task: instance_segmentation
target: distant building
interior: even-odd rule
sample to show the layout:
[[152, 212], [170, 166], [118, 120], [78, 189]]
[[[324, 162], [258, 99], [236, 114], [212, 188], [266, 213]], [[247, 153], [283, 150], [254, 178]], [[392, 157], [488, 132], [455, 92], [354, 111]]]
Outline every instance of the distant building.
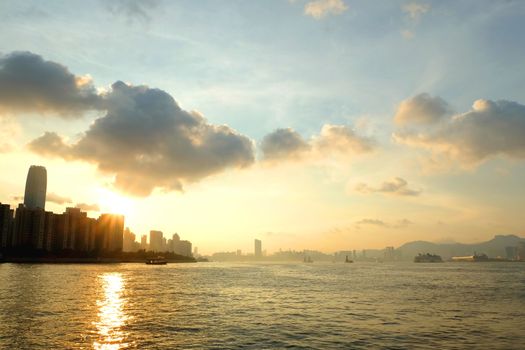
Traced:
[[518, 256], [518, 247], [516, 246], [507, 246], [509, 247], [505, 247], [506, 258], [509, 260], [516, 260]]
[[140, 249], [146, 250], [146, 251], [148, 250], [147, 235], [143, 235], [141, 236]]
[[46, 194], [47, 186], [47, 172], [45, 167], [32, 165], [29, 169], [26, 181], [25, 193], [24, 198], [24, 206], [28, 209], [45, 209]]
[[131, 232], [129, 228], [124, 229], [123, 238], [123, 246], [122, 250], [125, 252], [133, 252], [138, 250], [139, 249], [138, 244], [135, 240], [135, 234]]
[[254, 254], [256, 258], [258, 258], [262, 257], [262, 244], [261, 240], [257, 239], [255, 239], [254, 242]]
[[150, 232], [149, 243], [149, 247], [151, 251], [158, 252], [162, 252], [163, 250], [163, 231], [151, 230]]
[[523, 242], [519, 242], [517, 248], [517, 260], [524, 261], [525, 261], [525, 242], [521, 241]]

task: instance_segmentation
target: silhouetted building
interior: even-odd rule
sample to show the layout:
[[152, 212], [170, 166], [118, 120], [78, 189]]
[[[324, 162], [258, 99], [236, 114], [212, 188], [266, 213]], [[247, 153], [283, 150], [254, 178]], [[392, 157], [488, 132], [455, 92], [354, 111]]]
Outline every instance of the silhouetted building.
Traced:
[[115, 252], [122, 252], [123, 243], [124, 216], [115, 214], [101, 214], [97, 220], [96, 239], [95, 246], [98, 251]]
[[29, 169], [26, 181], [25, 193], [24, 198], [24, 204], [27, 209], [37, 209], [35, 208], [45, 209], [46, 194], [47, 184], [47, 172], [45, 167], [32, 165]]
[[64, 243], [65, 241], [67, 244], [67, 238], [69, 234], [69, 214], [64, 213], [62, 214], [54, 214], [53, 224], [54, 226], [54, 236], [52, 240], [51, 246], [53, 251], [58, 251], [68, 248]]
[[254, 254], [256, 258], [258, 258], [262, 257], [262, 244], [261, 240], [257, 239], [255, 239], [254, 242]]
[[163, 235], [162, 231], [152, 230], [151, 229], [149, 240], [150, 250], [156, 252], [162, 252], [163, 250]]
[[33, 209], [29, 209], [24, 206], [24, 204], [20, 204], [16, 210], [11, 233], [11, 246], [15, 247], [19, 247], [39, 249], [43, 249], [44, 237], [44, 232], [45, 214], [44, 210], [39, 208]]
[[13, 212], [8, 204], [0, 204], [0, 249], [5, 249], [11, 246], [11, 229], [13, 222]]
[[49, 252], [53, 250], [53, 244], [55, 237], [55, 214], [51, 212], [47, 211], [45, 212], [44, 223], [44, 238], [43, 249]]

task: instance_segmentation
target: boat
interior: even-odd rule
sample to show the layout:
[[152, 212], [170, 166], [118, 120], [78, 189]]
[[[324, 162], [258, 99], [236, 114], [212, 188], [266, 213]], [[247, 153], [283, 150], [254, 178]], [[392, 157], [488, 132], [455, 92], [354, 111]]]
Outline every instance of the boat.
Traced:
[[313, 263], [313, 261], [310, 256], [305, 256], [304, 259], [304, 263]]
[[145, 263], [149, 265], [165, 265], [167, 264], [167, 260], [165, 258], [161, 256], [156, 256], [158, 257], [154, 258], [147, 259]]
[[353, 263], [353, 260], [349, 259], [347, 254], [346, 256], [345, 263]]
[[439, 263], [443, 262], [441, 256], [433, 254], [427, 253], [425, 254], [419, 254], [414, 258], [414, 262], [419, 263]]

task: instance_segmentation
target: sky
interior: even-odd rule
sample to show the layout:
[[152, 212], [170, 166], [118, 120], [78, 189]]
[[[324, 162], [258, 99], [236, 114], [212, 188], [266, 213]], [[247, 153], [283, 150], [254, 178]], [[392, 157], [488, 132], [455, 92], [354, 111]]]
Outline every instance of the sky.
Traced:
[[525, 235], [523, 212], [525, 205], [525, 64], [525, 3], [521, 1], [421, 1], [320, 0], [208, 1], [125, 0], [105, 1], [0, 1], [0, 168], [0, 202], [15, 205], [20, 202], [29, 165], [44, 165], [48, 171], [48, 193], [46, 209], [59, 212], [70, 206], [79, 206], [95, 217], [104, 212], [124, 213], [127, 225], [139, 237], [153, 229], [191, 240], [201, 253], [236, 250], [253, 251], [253, 238], [260, 238], [266, 251], [315, 249], [329, 252], [400, 245], [411, 240], [470, 242], [486, 240], [497, 234]]

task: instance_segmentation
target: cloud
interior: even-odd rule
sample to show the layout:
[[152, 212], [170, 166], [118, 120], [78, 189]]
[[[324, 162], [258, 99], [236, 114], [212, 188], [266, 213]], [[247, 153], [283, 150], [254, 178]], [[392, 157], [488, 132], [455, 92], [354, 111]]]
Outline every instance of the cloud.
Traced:
[[295, 159], [299, 159], [309, 152], [311, 148], [309, 144], [295, 131], [289, 128], [285, 129], [278, 129], [264, 137], [261, 143], [261, 149], [265, 160]]
[[87, 212], [88, 211], [92, 211], [99, 212], [100, 210], [100, 208], [98, 204], [94, 204], [78, 203], [75, 207]]
[[115, 15], [122, 15], [126, 17], [128, 21], [133, 22], [131, 21], [138, 20], [144, 22], [149, 22], [151, 18], [150, 12], [156, 8], [160, 4], [160, 0], [113, 0], [111, 1], [104, 1], [109, 11]]
[[327, 124], [322, 127], [319, 135], [315, 135], [307, 141], [302, 138], [297, 132], [291, 129], [278, 129], [264, 137], [261, 146], [264, 161], [270, 161], [274, 162], [292, 160], [316, 159], [324, 157], [337, 156], [346, 156], [370, 152], [375, 149], [375, 140], [362, 136], [356, 134], [350, 126], [344, 125], [333, 125]]
[[516, 102], [503, 100], [495, 101], [481, 99], [474, 102], [472, 110], [446, 118], [437, 124], [414, 127], [411, 123], [407, 123], [392, 135], [397, 142], [414, 147], [418, 147], [430, 150], [434, 156], [458, 161], [466, 165], [476, 165], [490, 158], [502, 155], [510, 158], [525, 159], [525, 106]]
[[167, 191], [174, 190], [182, 190], [184, 184], [193, 182], [222, 171], [228, 168], [241, 168], [251, 165], [254, 160], [253, 144], [250, 139], [236, 132], [228, 126], [210, 124], [198, 112], [189, 112], [181, 109], [173, 97], [164, 91], [143, 86], [132, 86], [119, 81], [113, 84], [111, 91], [104, 95], [104, 104], [108, 114], [95, 120], [88, 130], [75, 143], [68, 143], [56, 133], [48, 132], [28, 144], [29, 150], [45, 156], [57, 156], [66, 159], [86, 161], [96, 165], [102, 173], [114, 175], [114, 186], [121, 191], [138, 196], [147, 196], [156, 188]]
[[68, 203], [72, 203], [72, 199], [67, 197], [64, 197], [54, 193], [48, 193], [46, 196], [46, 202], [50, 202], [55, 203], [60, 205]]
[[389, 226], [384, 222], [384, 221], [376, 219], [363, 219], [361, 220], [356, 222], [356, 225], [371, 225], [385, 227]]
[[347, 5], [345, 4], [343, 0], [314, 0], [316, 1], [311, 1], [305, 4], [304, 13], [318, 20], [323, 18], [329, 15], [338, 15], [342, 13], [348, 9]]
[[404, 13], [406, 13], [409, 18], [414, 21], [418, 21], [421, 17], [423, 15], [428, 12], [431, 8], [430, 4], [424, 3], [414, 2], [410, 2], [405, 4], [401, 8]]
[[410, 40], [414, 38], [415, 36], [415, 35], [414, 31], [406, 29], [400, 31], [401, 34], [405, 39]]
[[91, 109], [98, 108], [102, 98], [97, 94], [89, 76], [77, 76], [71, 73], [66, 67], [54, 62], [44, 60], [41, 56], [28, 52], [14, 52], [0, 57], [0, 112], [17, 112], [57, 113], [63, 117], [76, 118], [81, 117], [81, 112]]
[[355, 221], [355, 226], [358, 230], [359, 229], [364, 225], [373, 226], [391, 229], [397, 229], [406, 227], [414, 224], [413, 222], [407, 219], [402, 219], [392, 224], [391, 224], [379, 219], [372, 219], [366, 218], [368, 219], [363, 219], [356, 222]]
[[451, 111], [447, 103], [439, 97], [433, 97], [426, 93], [422, 93], [409, 99], [402, 101], [398, 107], [394, 119], [395, 122], [400, 125], [411, 123], [420, 124], [424, 124], [435, 123], [439, 121]]
[[382, 193], [394, 195], [405, 196], [418, 196], [421, 192], [420, 190], [416, 190], [409, 188], [407, 181], [399, 177], [394, 178], [394, 179], [383, 182], [381, 186], [377, 187], [372, 187], [364, 183], [360, 183], [356, 185], [355, 189], [356, 191], [364, 194], [373, 193]]

